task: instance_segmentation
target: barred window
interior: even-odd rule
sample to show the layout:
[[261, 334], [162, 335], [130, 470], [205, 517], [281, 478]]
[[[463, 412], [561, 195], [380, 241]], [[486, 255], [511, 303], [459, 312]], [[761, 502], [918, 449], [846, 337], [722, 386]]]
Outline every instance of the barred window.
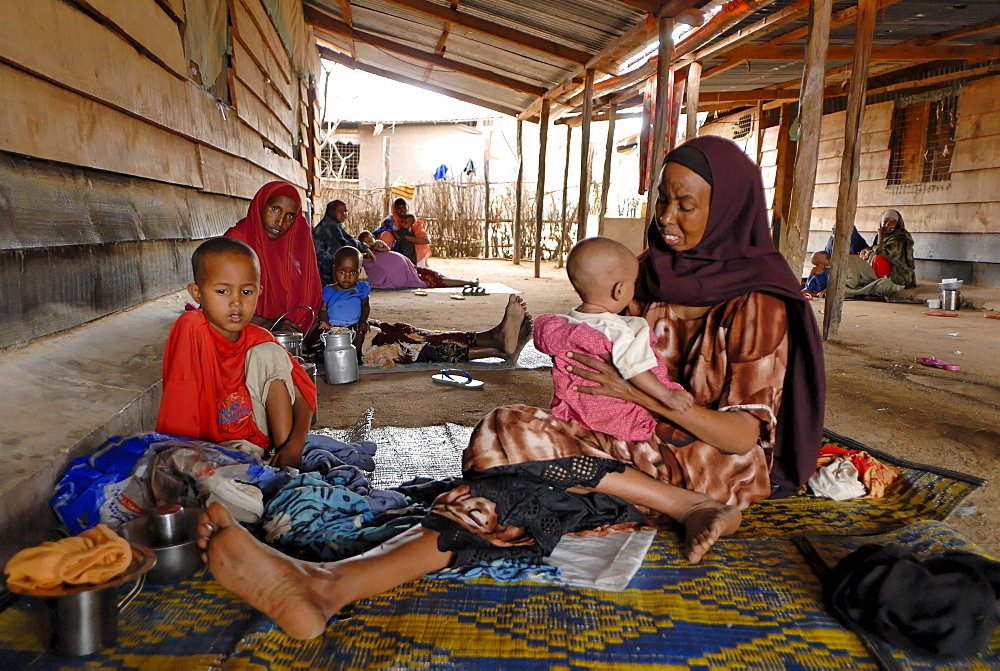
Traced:
[[951, 161], [954, 150], [957, 119], [957, 92], [935, 98], [913, 101], [907, 104], [902, 100], [898, 101], [894, 114], [890, 144], [891, 155], [887, 177], [889, 186], [947, 181], [951, 178]]
[[321, 152], [321, 158], [324, 177], [345, 180], [359, 180], [359, 174], [358, 168], [360, 155], [360, 145], [355, 143], [339, 141], [335, 141], [324, 145]]

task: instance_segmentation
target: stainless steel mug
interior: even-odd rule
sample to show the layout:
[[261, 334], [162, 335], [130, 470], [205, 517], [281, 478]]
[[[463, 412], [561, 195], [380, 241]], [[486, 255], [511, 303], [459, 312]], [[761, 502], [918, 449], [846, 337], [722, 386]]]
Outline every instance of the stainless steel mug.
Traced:
[[119, 600], [117, 588], [113, 586], [93, 589], [44, 599], [47, 613], [48, 626], [47, 649], [54, 654], [67, 657], [89, 655], [103, 648], [115, 647], [117, 641], [118, 625], [118, 614], [140, 593], [145, 581], [145, 575], [141, 575], [129, 593]]
[[163, 504], [152, 510], [149, 516], [149, 528], [154, 547], [173, 545], [188, 540], [187, 518], [183, 507], [176, 504]]
[[957, 290], [952, 290], [942, 289], [940, 298], [941, 302], [941, 308], [945, 310], [954, 311], [959, 309], [961, 304], [961, 291]]

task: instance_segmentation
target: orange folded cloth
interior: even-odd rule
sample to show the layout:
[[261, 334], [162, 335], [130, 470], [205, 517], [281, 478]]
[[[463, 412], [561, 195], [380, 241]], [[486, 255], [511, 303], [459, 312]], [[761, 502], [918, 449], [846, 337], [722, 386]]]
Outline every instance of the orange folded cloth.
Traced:
[[121, 574], [130, 566], [132, 555], [129, 543], [103, 523], [76, 536], [53, 542], [46, 542], [38, 546], [21, 550], [10, 559], [4, 568], [8, 587], [16, 591], [50, 590], [63, 585], [100, 584], [107, 582]]

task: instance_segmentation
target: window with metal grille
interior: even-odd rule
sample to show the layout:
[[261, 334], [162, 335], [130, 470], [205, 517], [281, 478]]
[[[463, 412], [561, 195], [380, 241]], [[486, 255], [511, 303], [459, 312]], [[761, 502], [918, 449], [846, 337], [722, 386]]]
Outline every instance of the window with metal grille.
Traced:
[[359, 180], [358, 168], [360, 155], [360, 145], [348, 142], [336, 141], [327, 144], [322, 148], [321, 155], [324, 171], [324, 177], [346, 180]]
[[890, 147], [890, 161], [887, 175], [888, 185], [901, 185], [948, 181], [951, 176], [951, 163], [954, 149], [957, 120], [957, 92], [934, 98], [907, 102], [899, 99], [894, 114]]

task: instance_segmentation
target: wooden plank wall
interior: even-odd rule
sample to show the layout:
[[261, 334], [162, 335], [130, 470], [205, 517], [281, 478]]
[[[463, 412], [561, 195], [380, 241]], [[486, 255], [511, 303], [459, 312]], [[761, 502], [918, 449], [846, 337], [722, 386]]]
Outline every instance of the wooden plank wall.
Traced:
[[[0, 29], [0, 93], [7, 102], [0, 107], [0, 202], [10, 206], [0, 207], [0, 255], [17, 263], [4, 263], [4, 297], [0, 302], [0, 348], [61, 330], [179, 289], [188, 282], [187, 255], [192, 241], [218, 234], [244, 214], [248, 199], [267, 181], [283, 179], [311, 194], [316, 132], [308, 112], [310, 85], [295, 73], [285, 49], [260, 0], [229, 0], [231, 60], [228, 74], [231, 99], [222, 104], [189, 78], [183, 40], [184, 6], [183, 0], [35, 0], [7, 3]], [[96, 258], [111, 265], [95, 275]]]
[[[858, 192], [857, 228], [870, 242], [874, 239], [882, 211], [890, 208], [899, 210], [914, 238], [918, 277], [929, 280], [939, 279], [943, 274], [963, 276], [968, 282], [1000, 287], [1000, 176], [1000, 95], [1000, 77], [988, 77], [966, 84], [959, 93], [956, 137], [950, 180], [921, 188], [888, 185], [887, 176], [890, 157], [889, 143], [895, 103], [891, 101], [870, 105], [865, 109], [861, 142], [862, 153]], [[834, 225], [840, 162], [843, 150], [844, 111], [823, 116], [809, 249], [822, 249]], [[768, 128], [764, 133], [761, 166], [769, 207], [773, 197], [777, 128]]]

